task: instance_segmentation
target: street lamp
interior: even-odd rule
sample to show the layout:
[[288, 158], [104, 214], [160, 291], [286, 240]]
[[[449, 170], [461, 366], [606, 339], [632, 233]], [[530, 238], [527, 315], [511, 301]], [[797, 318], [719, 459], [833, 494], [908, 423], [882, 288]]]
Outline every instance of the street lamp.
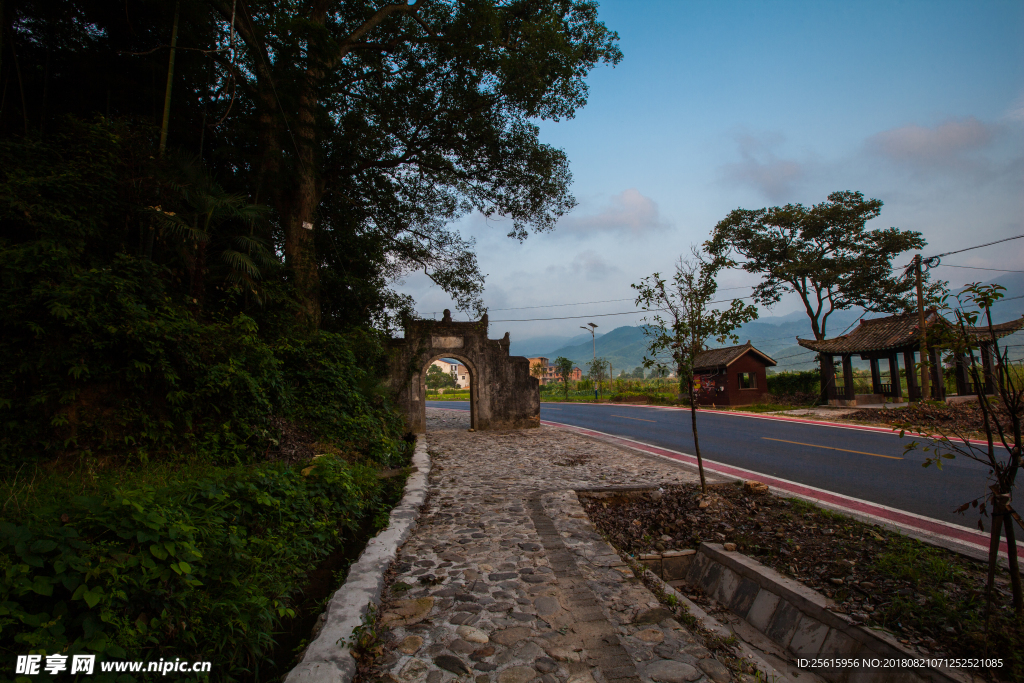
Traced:
[[[592, 334], [594, 360], [596, 364], [596, 336], [595, 331], [598, 326], [592, 322], [587, 324], [589, 326], [581, 326], [581, 329], [588, 331]], [[599, 401], [599, 394], [600, 378], [598, 378], [598, 385], [595, 389], [595, 402]]]

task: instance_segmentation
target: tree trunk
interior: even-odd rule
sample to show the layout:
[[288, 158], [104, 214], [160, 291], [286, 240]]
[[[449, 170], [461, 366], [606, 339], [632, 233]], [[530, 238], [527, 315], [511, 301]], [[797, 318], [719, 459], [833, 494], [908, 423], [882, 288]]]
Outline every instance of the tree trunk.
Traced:
[[986, 627], [986, 631], [988, 630], [989, 620], [992, 610], [992, 601], [995, 577], [998, 565], [998, 556], [1001, 528], [1004, 521], [1004, 516], [1001, 511], [994, 508], [992, 518], [992, 527], [990, 539], [990, 547], [988, 563], [988, 573], [985, 596], [986, 604], [986, 613], [985, 617]]
[[[319, 266], [315, 248], [314, 232], [319, 228], [313, 220], [322, 195], [318, 174], [316, 111], [318, 104], [316, 89], [323, 77], [323, 68], [313, 57], [311, 66], [307, 69], [298, 101], [295, 142], [298, 166], [288, 214], [281, 213], [285, 229], [285, 252], [287, 263], [294, 276], [294, 285], [300, 305], [300, 316], [310, 329], [318, 329], [322, 318], [319, 296]], [[326, 4], [315, 1], [311, 15], [313, 23], [323, 24], [326, 16]]]
[[207, 242], [201, 241], [196, 244], [196, 256], [192, 274], [191, 295], [194, 305], [198, 308], [202, 308], [205, 288], [205, 281], [206, 259]]
[[688, 394], [690, 399], [691, 409], [691, 422], [695, 448], [695, 454], [697, 459], [702, 495], [707, 493], [705, 476], [699, 444], [696, 413], [696, 397], [693, 390], [693, 382], [691, 377], [688, 388]]
[[1021, 579], [1015, 541], [1015, 532], [1013, 526], [1013, 522], [1008, 510], [1004, 517], [1005, 521], [1005, 534], [1007, 542], [1008, 561], [1014, 608], [1016, 617], [1020, 620], [1024, 614], [1024, 595], [1022, 595]]

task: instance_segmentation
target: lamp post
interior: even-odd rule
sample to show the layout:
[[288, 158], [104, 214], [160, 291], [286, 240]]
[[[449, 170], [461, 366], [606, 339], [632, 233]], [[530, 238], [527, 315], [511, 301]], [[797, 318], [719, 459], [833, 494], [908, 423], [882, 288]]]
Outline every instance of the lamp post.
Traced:
[[[587, 326], [581, 326], [581, 329], [588, 331], [592, 334], [593, 350], [593, 358], [596, 363], [596, 336], [595, 331], [598, 326], [593, 323], [588, 323]], [[598, 379], [598, 385], [595, 389], [595, 402], [598, 402], [599, 398], [599, 391], [600, 379]]]

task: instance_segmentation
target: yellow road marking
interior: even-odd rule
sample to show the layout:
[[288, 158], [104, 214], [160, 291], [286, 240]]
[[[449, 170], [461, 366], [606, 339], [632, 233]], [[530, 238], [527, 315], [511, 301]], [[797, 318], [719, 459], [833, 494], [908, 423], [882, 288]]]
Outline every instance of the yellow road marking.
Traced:
[[561, 410], [563, 409], [548, 407], [545, 408], [548, 410]]
[[905, 459], [901, 457], [877, 454], [853, 450], [818, 445], [772, 438], [766, 437], [762, 437], [763, 439], [800, 445], [839, 451], [847, 452], [891, 459]]
[[655, 422], [654, 420], [649, 420], [641, 418], [630, 417], [617, 415], [611, 415], [611, 417], [617, 417], [625, 419], [638, 420], [638, 421]]

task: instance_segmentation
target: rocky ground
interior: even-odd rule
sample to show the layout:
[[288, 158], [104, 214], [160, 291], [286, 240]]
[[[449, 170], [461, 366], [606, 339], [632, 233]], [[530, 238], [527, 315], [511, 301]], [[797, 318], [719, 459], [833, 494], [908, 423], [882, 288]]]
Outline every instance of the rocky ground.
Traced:
[[428, 450], [433, 461], [430, 495], [417, 529], [400, 551], [377, 636], [363, 636], [360, 680], [402, 683], [443, 683], [473, 679], [477, 683], [581, 683], [725, 681], [753, 680], [753, 668], [739, 659], [729, 645], [680, 624], [591, 527], [574, 490], [615, 486], [671, 486], [694, 482], [695, 474], [687, 468], [565, 431], [547, 427], [510, 432], [468, 432], [468, 413], [428, 408]]
[[[703, 541], [735, 544], [738, 550], [826, 595], [835, 602], [834, 610], [872, 627], [884, 627], [920, 654], [970, 658], [984, 651], [1014, 663], [1009, 670], [1024, 672], [1020, 654], [1024, 638], [1013, 617], [1007, 576], [1003, 570], [997, 580], [996, 617], [986, 634], [984, 622], [985, 566], [955, 553], [925, 545], [878, 526], [866, 524], [796, 500], [789, 500], [733, 484], [709, 486], [709, 496], [701, 496], [698, 485], [688, 484], [650, 493], [636, 493], [615, 498], [582, 498], [583, 505], [600, 532], [624, 553], [639, 554], [697, 547]], [[691, 592], [686, 595], [699, 604], [709, 605], [704, 596]]]

